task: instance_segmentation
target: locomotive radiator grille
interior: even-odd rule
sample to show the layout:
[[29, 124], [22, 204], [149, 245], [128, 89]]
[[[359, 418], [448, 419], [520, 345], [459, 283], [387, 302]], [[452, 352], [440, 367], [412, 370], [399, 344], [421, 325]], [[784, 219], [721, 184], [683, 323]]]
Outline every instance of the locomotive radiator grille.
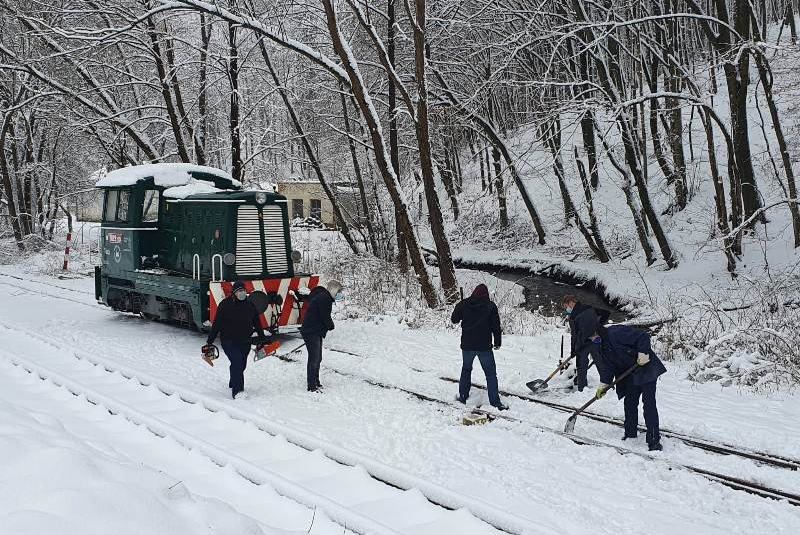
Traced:
[[283, 212], [281, 207], [276, 205], [268, 205], [263, 207], [263, 219], [267, 267], [267, 271], [272, 274], [286, 273], [289, 269], [287, 258]]
[[239, 206], [237, 215], [236, 253], [236, 272], [239, 274], [260, 274], [263, 270], [261, 243], [261, 239], [259, 229], [260, 222], [258, 216], [258, 209], [254, 206]]

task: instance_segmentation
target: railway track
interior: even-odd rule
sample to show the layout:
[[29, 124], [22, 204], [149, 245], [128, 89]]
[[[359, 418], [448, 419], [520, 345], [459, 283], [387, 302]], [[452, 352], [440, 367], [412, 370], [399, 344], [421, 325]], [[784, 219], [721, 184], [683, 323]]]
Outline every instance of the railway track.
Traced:
[[[678, 463], [665, 459], [659, 459], [653, 455], [621, 446], [550, 428], [529, 420], [517, 418], [504, 413], [477, 409], [473, 411], [485, 415], [492, 420], [499, 419], [528, 425], [545, 432], [553, 433], [566, 438], [577, 444], [599, 446], [612, 448], [623, 454], [631, 454], [647, 459], [665, 463], [673, 468], [682, 469], [702, 476], [731, 488], [769, 499], [785, 500], [795, 506], [800, 506], [800, 494], [786, 491], [734, 476], [686, 464]], [[761, 464], [781, 469], [796, 470], [800, 465], [798, 460], [757, 451], [738, 448], [725, 444], [720, 444], [671, 431], [662, 431], [662, 434], [682, 441], [688, 445], [716, 454], [737, 456]], [[330, 370], [341, 375], [358, 378], [377, 387], [399, 390], [420, 400], [464, 409], [462, 405], [403, 387], [384, 383], [326, 366]], [[576, 408], [527, 396], [501, 391], [503, 395], [514, 397], [528, 401], [540, 401], [546, 406], [565, 412], [573, 412]], [[624, 426], [621, 420], [591, 412], [595, 420], [614, 425]], [[439, 377], [444, 381], [457, 384], [459, 380], [448, 377]], [[354, 356], [367, 358], [351, 352], [332, 350]], [[485, 386], [473, 382], [473, 386], [485, 390]], [[288, 357], [283, 359], [297, 361]]]
[[[724, 455], [732, 455], [754, 461], [760, 464], [791, 470], [800, 470], [800, 460], [738, 447], [728, 444], [710, 441], [662, 428], [659, 433], [663, 436], [678, 440], [690, 446], [707, 451]], [[579, 408], [527, 395], [500, 390], [501, 395], [515, 398], [545, 406], [566, 413], [571, 413]], [[584, 411], [580, 416], [597, 421], [624, 428], [624, 420], [589, 411]], [[443, 376], [439, 378], [444, 381], [457, 384], [459, 380], [451, 377]], [[472, 383], [472, 387], [486, 391], [486, 386], [478, 383]], [[640, 425], [639, 430], [646, 431], [645, 427]]]
[[[716, 454], [737, 456], [761, 464], [781, 469], [796, 470], [800, 467], [800, 461], [786, 457], [737, 447], [662, 429], [663, 435], [683, 442], [688, 445]], [[800, 506], [800, 495], [774, 488], [751, 481], [694, 466], [677, 463], [663, 459], [656, 459], [673, 467], [690, 471], [732, 488], [766, 498], [786, 500], [793, 505]], [[622, 453], [653, 459], [651, 455], [615, 445], [572, 434], [568, 434], [538, 424], [534, 422], [491, 411], [479, 411], [494, 419], [498, 419], [525, 424], [546, 432], [554, 433], [565, 437], [577, 444], [610, 447]], [[330, 370], [338, 374], [360, 380], [380, 388], [397, 390], [424, 401], [463, 410], [463, 406], [418, 391], [379, 381], [326, 366]], [[381, 482], [400, 488], [413, 488], [415, 483], [425, 487], [425, 482], [409, 480], [404, 474], [389, 473], [383, 478], [380, 473], [392, 471], [388, 467], [382, 466], [370, 471], [371, 476]], [[430, 492], [424, 494], [432, 504], [445, 508], [469, 507], [469, 498], [448, 495], [440, 489], [430, 488]], [[575, 407], [526, 395], [503, 391], [502, 394], [564, 412], [572, 412]], [[228, 413], [232, 410], [217, 400], [207, 399], [198, 402], [196, 396], [189, 394], [180, 398], [189, 403], [200, 403]], [[80, 356], [76, 352], [76, 358], [86, 360], [111, 372], [118, 371], [120, 366], [110, 364], [95, 356], [86, 355]], [[583, 414], [588, 418], [614, 426], [622, 426], [621, 420], [593, 412]], [[350, 452], [339, 451], [339, 462], [352, 465], [370, 461], [365, 459], [353, 459]], [[59, 347], [56, 343], [33, 332], [25, 331], [27, 335], [35, 337]], [[165, 385], [163, 381], [153, 378], [145, 378], [143, 385], [154, 384]], [[143, 373], [129, 371], [124, 373], [129, 379], [141, 378]], [[361, 358], [368, 358], [360, 354], [333, 349], [338, 352]], [[167, 386], [165, 392], [180, 393], [180, 388]], [[27, 287], [26, 290], [54, 297], [59, 297]], [[453, 383], [459, 381], [450, 377], [439, 377], [443, 381]], [[510, 529], [498, 528], [511, 533], [516, 533], [512, 521]], [[497, 512], [490, 510], [484, 516], [491, 519]], [[255, 415], [240, 415], [242, 420], [246, 420]], [[484, 385], [472, 383], [475, 388], [485, 389]], [[284, 360], [297, 361], [289, 356], [283, 356]], [[472, 508], [483, 506], [472, 503]], [[42, 283], [57, 288], [61, 286]], [[5, 328], [23, 331], [14, 327]], [[436, 499], [441, 497], [446, 494], [446, 499]]]
[[230, 403], [194, 392], [88, 353], [77, 351], [37, 333], [0, 323], [5, 330], [16, 331], [59, 350], [39, 355], [34, 360], [0, 350], [0, 357], [69, 391], [145, 427], [158, 436], [170, 437], [188, 448], [202, 453], [219, 465], [229, 465], [252, 482], [271, 485], [279, 494], [325, 513], [329, 518], [350, 530], [360, 533], [392, 534], [418, 532], [422, 527], [424, 532], [478, 534], [555, 534], [554, 530], [481, 501], [468, 497], [356, 453], [311, 437], [307, 434], [235, 407]]

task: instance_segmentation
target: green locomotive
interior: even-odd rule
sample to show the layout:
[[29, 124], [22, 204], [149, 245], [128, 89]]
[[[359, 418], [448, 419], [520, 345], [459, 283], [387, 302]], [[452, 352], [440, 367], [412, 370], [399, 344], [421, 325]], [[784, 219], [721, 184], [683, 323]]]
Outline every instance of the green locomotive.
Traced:
[[189, 164], [151, 164], [123, 168], [106, 174], [95, 185], [105, 192], [100, 241], [101, 265], [95, 268], [95, 292], [97, 300], [113, 309], [204, 330], [210, 327], [218, 305], [230, 292], [233, 281], [243, 280], [262, 316], [262, 325], [273, 333], [296, 330], [303, 318], [303, 303], [295, 300], [293, 290], [316, 287], [320, 277], [293, 271], [300, 254], [292, 251], [286, 198], [271, 192], [242, 190], [240, 183], [221, 170]]

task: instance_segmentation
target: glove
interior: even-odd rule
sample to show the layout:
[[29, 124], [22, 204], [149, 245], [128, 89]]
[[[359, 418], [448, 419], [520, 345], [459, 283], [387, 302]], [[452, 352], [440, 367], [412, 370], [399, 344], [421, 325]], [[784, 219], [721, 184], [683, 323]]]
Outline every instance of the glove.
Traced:
[[493, 350], [499, 350], [501, 346], [499, 345], [494, 345], [493, 348]]
[[599, 335], [595, 334], [589, 338], [592, 342], [596, 344], [600, 344], [602, 341], [601, 337]]
[[610, 386], [604, 383], [601, 383], [599, 387], [597, 388], [596, 393], [596, 399], [601, 399], [606, 393]]
[[643, 366], [649, 363], [650, 361], [650, 357], [648, 354], [639, 352], [641, 353], [638, 353], [637, 362], [638, 366]]

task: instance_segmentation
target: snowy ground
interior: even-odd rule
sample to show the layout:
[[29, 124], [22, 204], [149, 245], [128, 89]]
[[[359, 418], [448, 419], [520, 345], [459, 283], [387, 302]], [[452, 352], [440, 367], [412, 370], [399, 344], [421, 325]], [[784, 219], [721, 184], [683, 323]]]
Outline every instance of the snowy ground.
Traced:
[[[613, 448], [576, 445], [562, 437], [533, 426], [562, 429], [565, 414], [511, 398], [511, 414], [528, 423], [496, 421], [482, 427], [461, 427], [462, 410], [420, 401], [397, 390], [375, 387], [361, 378], [398, 385], [442, 399], [451, 399], [456, 387], [439, 376], [457, 377], [460, 361], [456, 331], [411, 330], [394, 320], [340, 321], [326, 341], [327, 347], [323, 363], [324, 394], [311, 395], [304, 391], [304, 352], [298, 364], [271, 359], [249, 366], [246, 378], [250, 399], [235, 404], [238, 409], [389, 466], [469, 498], [517, 515], [540, 527], [534, 532], [587, 533], [797, 533], [800, 528], [800, 508], [733, 490], [686, 471], [671, 469], [668, 461], [692, 465], [753, 480], [791, 492], [800, 492], [800, 474], [701, 452], [667, 439], [658, 460], [620, 454]], [[4, 430], [0, 447], [10, 461], [0, 474], [2, 493], [0, 526], [15, 526], [9, 533], [40, 533], [57, 526], [85, 527], [81, 533], [123, 531], [132, 510], [165, 527], [148, 530], [155, 533], [271, 533], [270, 529], [307, 531], [312, 511], [240, 479], [198, 454], [194, 454], [16, 369], [0, 357], [0, 424]], [[91, 279], [57, 280], [24, 272], [16, 266], [0, 266], [0, 331], [4, 352], [35, 362], [53, 358], [53, 349], [35, 340], [40, 336], [229, 404], [225, 366], [210, 368], [199, 360], [200, 334], [117, 314], [94, 303]], [[786, 394], [768, 396], [688, 382], [680, 365], [668, 364], [670, 371], [659, 383], [659, 405], [663, 427], [697, 436], [800, 459], [800, 397]], [[533, 336], [509, 336], [497, 356], [501, 388], [522, 393], [527, 380], [546, 376], [556, 363], [561, 330]], [[619, 445], [619, 429], [580, 418], [575, 433]], [[623, 407], [612, 395], [597, 403], [597, 411], [621, 417]], [[267, 509], [292, 511], [280, 525], [258, 513], [269, 502]], [[560, 396], [559, 400], [575, 406], [590, 397], [586, 392]], [[114, 488], [128, 503], [116, 510], [106, 499]], [[632, 447], [646, 454], [643, 436]], [[473, 379], [483, 382], [477, 363]]]

